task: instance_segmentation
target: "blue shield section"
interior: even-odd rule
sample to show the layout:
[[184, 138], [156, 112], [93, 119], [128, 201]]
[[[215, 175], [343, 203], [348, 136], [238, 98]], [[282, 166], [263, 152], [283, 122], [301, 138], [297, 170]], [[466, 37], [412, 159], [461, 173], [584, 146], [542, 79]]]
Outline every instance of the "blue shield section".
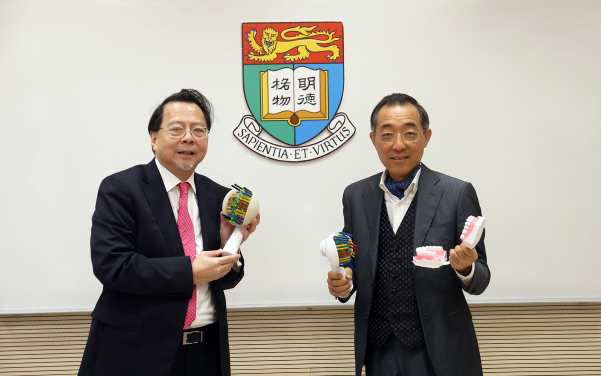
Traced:
[[311, 64], [301, 64], [294, 64], [294, 67], [307, 67], [311, 69], [320, 69], [328, 72], [328, 101], [329, 107], [328, 112], [329, 118], [326, 120], [303, 120], [300, 125], [294, 127], [295, 135], [295, 145], [300, 145], [310, 140], [323, 131], [338, 111], [342, 97], [344, 85], [344, 76], [343, 63]]

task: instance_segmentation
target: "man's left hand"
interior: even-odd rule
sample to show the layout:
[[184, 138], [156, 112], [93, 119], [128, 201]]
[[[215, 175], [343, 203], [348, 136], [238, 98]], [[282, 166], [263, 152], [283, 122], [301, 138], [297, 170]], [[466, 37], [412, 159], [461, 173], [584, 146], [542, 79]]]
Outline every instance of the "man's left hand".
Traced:
[[[221, 220], [220, 234], [221, 240], [221, 247], [223, 248], [227, 242], [230, 237], [236, 226], [233, 225], [226, 220], [220, 212]], [[250, 234], [254, 232], [256, 228], [260, 221], [260, 213], [258, 213], [256, 218], [247, 226], [240, 226], [242, 230], [243, 234], [243, 238], [242, 243], [248, 238]]]
[[461, 245], [457, 245], [455, 248], [450, 250], [449, 255], [449, 260], [452, 266], [455, 270], [461, 274], [466, 275], [471, 271], [471, 267], [472, 263], [478, 259], [478, 255], [476, 250]]

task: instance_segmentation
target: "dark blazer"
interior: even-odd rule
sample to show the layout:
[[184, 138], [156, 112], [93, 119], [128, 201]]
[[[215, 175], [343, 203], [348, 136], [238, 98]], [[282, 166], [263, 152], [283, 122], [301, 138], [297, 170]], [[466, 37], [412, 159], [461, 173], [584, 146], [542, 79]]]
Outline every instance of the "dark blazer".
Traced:
[[[163, 181], [154, 160], [148, 164], [136, 166], [105, 178], [100, 186], [95, 211], [92, 218], [91, 243], [91, 254], [94, 274], [104, 286], [94, 311], [88, 340], [78, 375], [145, 375], [169, 375], [182, 336], [183, 326], [189, 300], [193, 290], [193, 278], [190, 258], [185, 256], [178, 229]], [[204, 250], [220, 249], [220, 214], [222, 201], [228, 189], [199, 174], [195, 174], [194, 180], [197, 194]], [[235, 287], [244, 275], [242, 268], [239, 273], [232, 271], [222, 278], [210, 283], [211, 294], [214, 300], [218, 319], [222, 372], [224, 376], [230, 376], [227, 316], [224, 290]]]
[[[478, 254], [473, 279], [466, 289], [450, 265], [434, 269], [414, 267], [415, 291], [427, 349], [437, 376], [463, 376], [482, 375], [480, 355], [470, 311], [463, 294], [463, 289], [471, 294], [481, 294], [486, 288], [490, 279], [490, 272], [487, 263], [483, 236], [476, 248]], [[377, 265], [380, 218], [384, 193], [379, 186], [381, 173], [349, 185], [343, 194], [344, 217], [344, 231], [353, 234], [353, 241], [358, 247], [353, 278], [353, 292], [357, 293], [355, 304], [355, 343], [356, 375], [360, 376], [366, 352], [368, 325]], [[461, 243], [460, 235], [468, 215], [479, 216], [481, 212], [475, 190], [471, 184], [431, 170], [422, 165], [418, 186], [418, 190], [414, 239], [414, 248], [429, 245], [441, 246], [447, 251]], [[344, 302], [349, 299], [339, 299]]]

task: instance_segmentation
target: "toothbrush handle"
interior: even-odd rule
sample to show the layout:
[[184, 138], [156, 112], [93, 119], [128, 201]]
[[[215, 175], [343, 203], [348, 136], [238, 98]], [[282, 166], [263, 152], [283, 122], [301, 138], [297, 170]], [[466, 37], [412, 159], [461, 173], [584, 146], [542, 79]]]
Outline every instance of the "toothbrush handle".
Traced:
[[346, 277], [346, 273], [345, 268], [337, 265], [331, 265], [331, 268], [333, 272], [340, 273], [343, 277], [344, 278]]
[[[224, 255], [230, 255], [239, 254], [239, 248], [241, 244], [243, 239], [243, 235], [242, 231], [241, 226], [236, 226], [226, 244], [223, 248], [222, 253]], [[238, 269], [242, 265], [240, 261], [237, 261], [237, 265]]]

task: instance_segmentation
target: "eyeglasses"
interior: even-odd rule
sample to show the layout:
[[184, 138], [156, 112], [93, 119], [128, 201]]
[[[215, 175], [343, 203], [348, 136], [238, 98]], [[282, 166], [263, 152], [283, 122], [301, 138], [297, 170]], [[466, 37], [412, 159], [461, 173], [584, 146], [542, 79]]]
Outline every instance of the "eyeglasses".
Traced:
[[159, 128], [163, 130], [168, 133], [169, 136], [173, 138], [183, 138], [188, 132], [196, 139], [203, 139], [207, 137], [209, 133], [208, 129], [203, 127], [193, 128], [192, 130], [188, 131], [181, 127], [176, 126], [168, 129]]
[[419, 139], [419, 135], [423, 133], [422, 131], [418, 132], [414, 131], [410, 131], [402, 133], [397, 133], [387, 132], [378, 134], [374, 133], [376, 136], [380, 137], [381, 142], [386, 143], [390, 143], [395, 142], [397, 136], [401, 136], [401, 139], [405, 142], [415, 142]]

